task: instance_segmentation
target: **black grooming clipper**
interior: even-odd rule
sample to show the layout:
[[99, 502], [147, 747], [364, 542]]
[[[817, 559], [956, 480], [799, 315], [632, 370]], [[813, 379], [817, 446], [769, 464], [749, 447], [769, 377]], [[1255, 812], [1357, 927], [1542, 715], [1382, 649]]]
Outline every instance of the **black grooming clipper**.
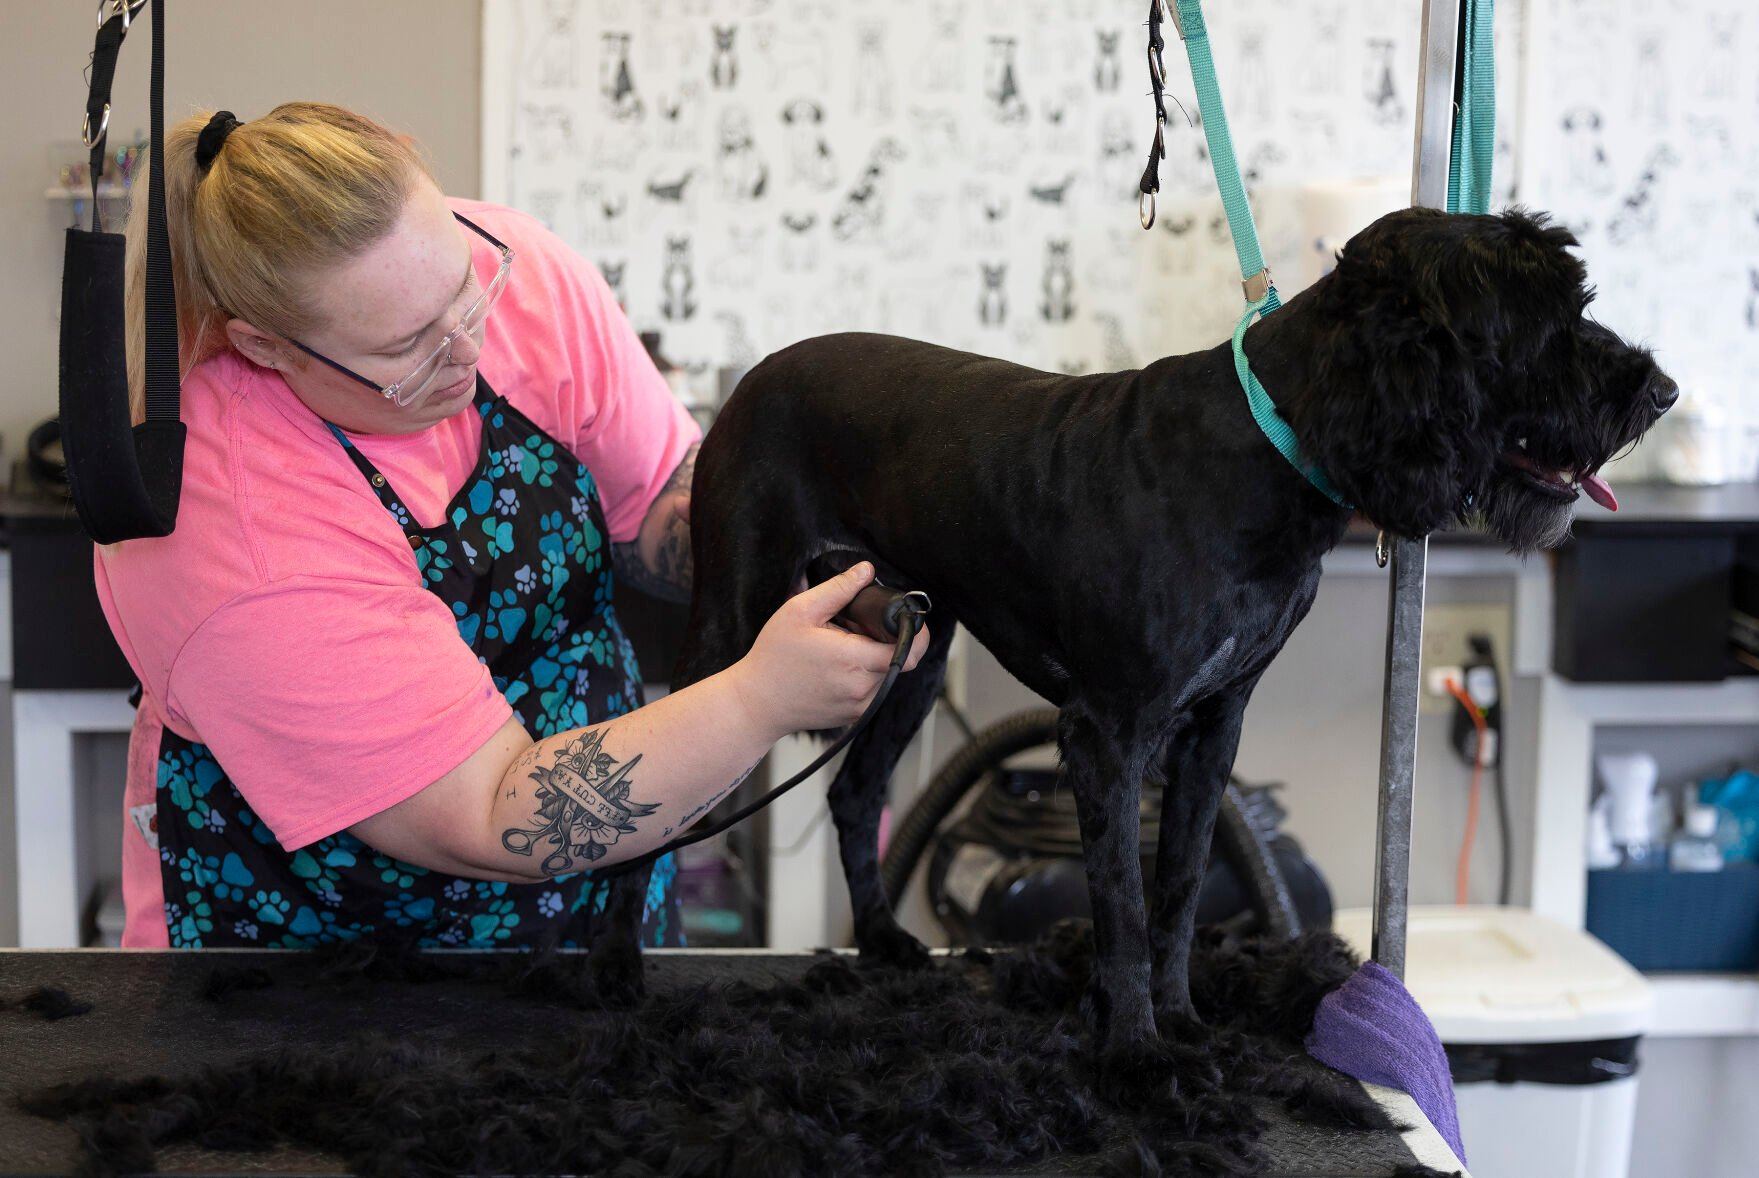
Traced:
[[[838, 615], [839, 619], [855, 630], [877, 641], [891, 643], [898, 639], [903, 615], [907, 612], [923, 615], [930, 611], [928, 595], [920, 591], [906, 590], [884, 584], [879, 577], [876, 564], [876, 575]], [[805, 573], [809, 585], [816, 585], [840, 574], [868, 557], [847, 549], [823, 553], [808, 563]]]

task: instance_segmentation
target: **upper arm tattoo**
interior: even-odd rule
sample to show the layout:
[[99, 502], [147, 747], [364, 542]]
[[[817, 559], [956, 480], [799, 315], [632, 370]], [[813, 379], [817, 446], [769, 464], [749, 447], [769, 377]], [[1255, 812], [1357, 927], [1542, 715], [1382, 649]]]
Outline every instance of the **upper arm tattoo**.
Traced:
[[690, 492], [692, 484], [694, 469], [700, 446], [700, 442], [691, 444], [661, 491], [661, 496], [677, 491]]
[[547, 765], [536, 759], [528, 776], [535, 784], [536, 809], [530, 827], [513, 826], [503, 832], [502, 843], [507, 852], [530, 857], [541, 843], [552, 848], [539, 865], [545, 876], [555, 876], [576, 871], [603, 857], [622, 835], [636, 833], [634, 820], [652, 814], [660, 804], [635, 802], [630, 796], [633, 781], [631, 775], [643, 757], [640, 753], [623, 763], [603, 750], [603, 729], [586, 729]]
[[654, 500], [648, 512], [666, 512], [666, 520], [651, 563], [642, 556], [639, 539], [612, 545], [613, 567], [618, 577], [647, 593], [666, 600], [685, 602], [689, 601], [692, 582], [692, 560], [689, 525], [672, 514], [674, 495], [690, 491], [699, 444], [693, 444]]

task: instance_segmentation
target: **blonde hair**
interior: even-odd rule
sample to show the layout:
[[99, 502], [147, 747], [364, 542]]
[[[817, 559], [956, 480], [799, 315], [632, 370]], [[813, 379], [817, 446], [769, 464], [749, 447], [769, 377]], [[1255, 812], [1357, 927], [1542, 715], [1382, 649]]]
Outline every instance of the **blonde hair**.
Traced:
[[[196, 161], [197, 140], [213, 112], [205, 111], [176, 123], [165, 132], [165, 207], [176, 294], [180, 376], [230, 345], [223, 327], [232, 316], [289, 339], [325, 326], [306, 287], [310, 278], [371, 246], [397, 223], [416, 178], [433, 174], [413, 140], [349, 110], [325, 103], [289, 102], [235, 128], [205, 173]], [[126, 232], [125, 275], [125, 335], [131, 405], [138, 423], [144, 415], [144, 317], [148, 174], [144, 168], [133, 183]]]

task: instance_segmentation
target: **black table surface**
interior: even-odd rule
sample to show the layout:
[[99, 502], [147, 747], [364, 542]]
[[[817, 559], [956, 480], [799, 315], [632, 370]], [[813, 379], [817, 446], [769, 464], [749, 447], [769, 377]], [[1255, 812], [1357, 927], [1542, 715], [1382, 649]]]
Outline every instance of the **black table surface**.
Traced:
[[[201, 997], [202, 984], [217, 964], [261, 966], [278, 976], [291, 972], [299, 955], [271, 951], [0, 951], [0, 997], [13, 1003], [40, 984], [58, 986], [95, 1007], [89, 1014], [49, 1022], [14, 1007], [0, 1012], [0, 1175], [35, 1175], [68, 1173], [80, 1156], [74, 1132], [67, 1125], [35, 1118], [17, 1109], [15, 1096], [51, 1084], [98, 1076], [178, 1075], [264, 1053], [284, 1044], [313, 1044], [369, 1030], [401, 1036], [444, 1035], [451, 1042], [480, 1039], [485, 1045], [526, 1025], [540, 1007], [479, 982], [372, 983], [367, 1001], [358, 987], [341, 994], [290, 984], [232, 996], [222, 1005]], [[1274, 1161], [1272, 1175], [1380, 1177], [1415, 1159], [1402, 1137], [1391, 1133], [1346, 1133], [1296, 1124], [1268, 1105], [1265, 1148]], [[797, 977], [816, 959], [809, 954], [651, 952], [646, 977], [654, 989], [736, 978], [760, 984], [768, 978]], [[264, 1154], [208, 1152], [186, 1144], [159, 1150], [159, 1171], [170, 1174], [256, 1173], [329, 1175], [344, 1172], [336, 1158], [286, 1147]], [[1079, 1174], [1092, 1172], [1081, 1157], [1057, 1156], [1023, 1173]]]

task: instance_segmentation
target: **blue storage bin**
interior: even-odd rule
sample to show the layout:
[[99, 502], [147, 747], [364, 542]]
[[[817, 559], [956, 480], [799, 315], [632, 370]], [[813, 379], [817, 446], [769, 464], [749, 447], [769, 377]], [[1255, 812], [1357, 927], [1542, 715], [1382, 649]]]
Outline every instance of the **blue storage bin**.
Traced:
[[1642, 971], [1749, 972], [1759, 968], [1759, 864], [1730, 864], [1719, 872], [1695, 872], [1598, 870], [1588, 872], [1586, 929]]

